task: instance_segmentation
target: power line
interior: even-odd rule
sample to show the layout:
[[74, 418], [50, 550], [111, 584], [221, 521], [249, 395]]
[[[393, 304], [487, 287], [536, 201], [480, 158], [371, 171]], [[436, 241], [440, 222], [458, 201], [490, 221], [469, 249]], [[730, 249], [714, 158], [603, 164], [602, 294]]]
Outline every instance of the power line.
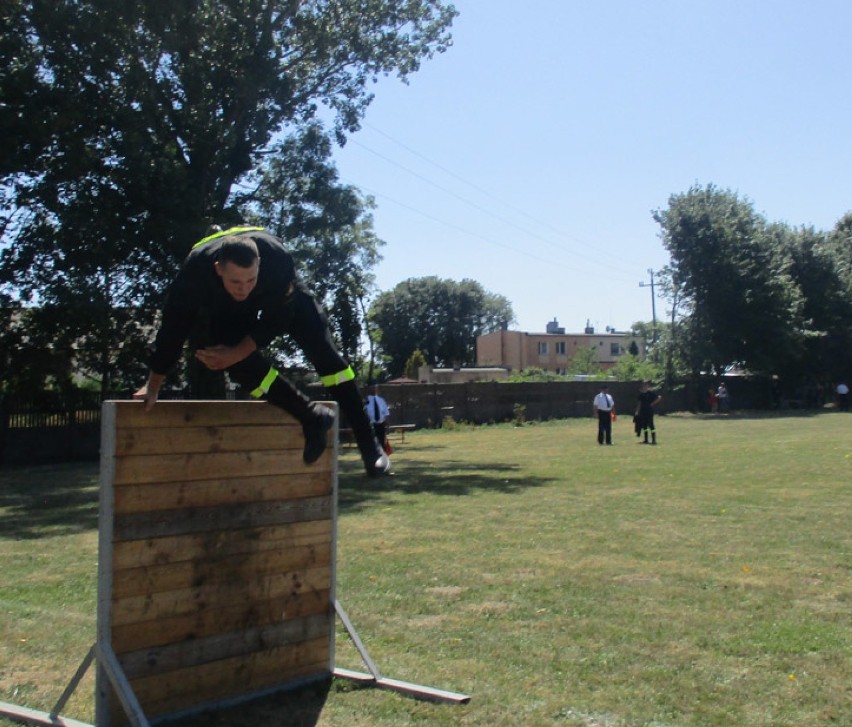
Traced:
[[[508, 208], [514, 210], [528, 219], [558, 235], [585, 247], [590, 247], [589, 243], [584, 242], [578, 238], [568, 234], [546, 221], [537, 218], [521, 208], [500, 198], [478, 185], [466, 179], [452, 170], [435, 161], [373, 125], [364, 122], [363, 126], [370, 129], [408, 152], [497, 203], [503, 208]], [[516, 228], [564, 252], [586, 258], [591, 259], [581, 253], [568, 249], [563, 245], [552, 242], [513, 223], [474, 203], [461, 197], [399, 163], [357, 141], [352, 141], [357, 145], [437, 188], [451, 195], [497, 219], [506, 222]], [[624, 268], [605, 264], [600, 259], [600, 254], [611, 255], [606, 249], [595, 248], [595, 262], [623, 272]]]

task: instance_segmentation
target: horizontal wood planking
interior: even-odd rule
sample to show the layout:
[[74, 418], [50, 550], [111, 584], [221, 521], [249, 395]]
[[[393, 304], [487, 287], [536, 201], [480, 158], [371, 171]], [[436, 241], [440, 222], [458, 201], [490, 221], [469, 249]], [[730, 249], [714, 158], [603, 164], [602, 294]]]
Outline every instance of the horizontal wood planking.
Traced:
[[319, 469], [304, 474], [233, 478], [218, 478], [209, 480], [140, 484], [133, 487], [118, 487], [115, 491], [115, 510], [120, 513], [145, 512], [183, 508], [208, 507], [225, 502], [234, 504], [239, 503], [265, 502], [331, 494], [331, 486], [328, 469]]
[[310, 520], [330, 519], [333, 511], [332, 497], [323, 496], [263, 503], [244, 503], [233, 505], [224, 504], [217, 507], [176, 509], [146, 513], [133, 513], [115, 516], [114, 541], [165, 537], [182, 534], [212, 532], [226, 530], [230, 527], [241, 529], [253, 526], [258, 527]]
[[164, 428], [193, 426], [198, 427], [214, 427], [240, 425], [250, 425], [254, 426], [286, 424], [295, 427], [299, 426], [298, 422], [283, 410], [264, 401], [245, 401], [233, 402], [211, 401], [159, 401], [151, 411], [146, 411], [142, 401], [119, 401], [114, 403], [118, 406], [117, 413], [116, 428], [128, 427], [142, 429], [147, 427]]
[[200, 610], [239, 603], [245, 600], [265, 600], [312, 591], [323, 591], [329, 588], [331, 569], [328, 565], [259, 577], [249, 582], [234, 582], [187, 588], [116, 599], [112, 602], [112, 624], [118, 625], [196, 613]]
[[214, 556], [198, 561], [185, 561], [172, 564], [143, 566], [114, 572], [113, 580], [113, 598], [117, 600], [126, 597], [219, 583], [228, 583], [236, 580], [330, 564], [332, 552], [332, 543], [329, 541], [285, 549], [269, 550], [254, 553], [242, 553], [226, 556]]
[[272, 648], [265, 651], [209, 662], [196, 666], [157, 674], [132, 681], [134, 691], [143, 704], [161, 702], [170, 697], [199, 694], [206, 698], [222, 699], [247, 691], [255, 690], [281, 681], [281, 672], [300, 673], [306, 668], [312, 670], [322, 661], [327, 645], [327, 638], [321, 637], [313, 640]]
[[[165, 715], [208, 704], [213, 704], [263, 690], [277, 687], [290, 681], [314, 678], [330, 678], [327, 660], [327, 638], [320, 638], [312, 641], [276, 648], [250, 655], [236, 657], [176, 671], [159, 674], [132, 682], [132, 687], [147, 716]], [[120, 709], [116, 704], [113, 709], [114, 724], [127, 724]]]
[[120, 661], [126, 677], [132, 681], [165, 672], [170, 672], [226, 659], [253, 654], [275, 648], [314, 640], [323, 636], [328, 629], [328, 620], [325, 614], [317, 615], [223, 633], [195, 639], [189, 642], [144, 649], [122, 655]]
[[[134, 402], [122, 402], [115, 408], [112, 471], [109, 627], [111, 646], [147, 716], [158, 716], [284, 684], [287, 680], [329, 676], [334, 634], [333, 583], [334, 564], [334, 432], [330, 432], [329, 449], [319, 461], [307, 467], [302, 461], [303, 437], [300, 424], [279, 410], [260, 402], [159, 402], [151, 413]], [[109, 712], [118, 711], [112, 699]]]
[[158, 427], [137, 428], [121, 427], [116, 432], [116, 456], [161, 454], [175, 451], [175, 435], [179, 433], [179, 447], [181, 452], [199, 453], [214, 452], [234, 452], [291, 449], [302, 450], [303, 437], [301, 428], [292, 425], [277, 424], [260, 426], [250, 425], [237, 425], [200, 427], [190, 426], [176, 428]]
[[214, 555], [226, 555], [277, 549], [288, 549], [315, 543], [329, 542], [333, 534], [333, 526], [330, 520], [296, 522], [262, 527], [250, 527], [215, 533], [197, 533], [114, 543], [113, 552], [113, 564], [115, 571], [156, 564], [163, 564], [198, 560]]
[[152, 455], [131, 455], [115, 459], [115, 476], [114, 483], [116, 487], [149, 483], [161, 483], [273, 475], [287, 475], [314, 474], [318, 472], [330, 473], [332, 452], [329, 448], [316, 463], [307, 466], [302, 460], [302, 449], [301, 444], [298, 450], [274, 450], [235, 452], [191, 453], [168, 453]]
[[333, 619], [330, 609], [330, 593], [326, 590], [313, 590], [294, 594], [288, 594], [266, 600], [249, 601], [245, 600], [235, 604], [221, 605], [171, 617], [158, 617], [152, 620], [113, 626], [112, 637], [114, 648], [120, 653], [127, 653], [141, 649], [200, 638], [212, 635], [313, 615], [323, 614]]

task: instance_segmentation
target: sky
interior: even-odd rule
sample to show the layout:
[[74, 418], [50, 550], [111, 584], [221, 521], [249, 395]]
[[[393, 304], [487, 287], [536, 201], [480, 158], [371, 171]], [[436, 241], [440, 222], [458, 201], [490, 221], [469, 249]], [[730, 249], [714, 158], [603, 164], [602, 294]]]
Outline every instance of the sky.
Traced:
[[334, 156], [341, 179], [375, 198], [374, 229], [386, 244], [375, 272], [378, 291], [387, 291], [406, 279], [432, 275], [456, 281], [472, 279], [510, 301], [516, 316], [515, 330], [541, 332], [554, 319], [569, 332], [582, 332], [588, 322], [598, 331], [628, 329], [633, 322], [666, 318], [668, 305], [659, 296], [652, 307], [652, 275], [670, 261], [652, 211], [666, 208], [670, 197], [707, 184], [737, 193], [770, 221], [829, 231], [852, 206], [852, 13], [849, 0], [525, 0], [457, 0], [452, 47], [424, 62], [407, 85], [395, 77], [380, 78], [361, 128]]

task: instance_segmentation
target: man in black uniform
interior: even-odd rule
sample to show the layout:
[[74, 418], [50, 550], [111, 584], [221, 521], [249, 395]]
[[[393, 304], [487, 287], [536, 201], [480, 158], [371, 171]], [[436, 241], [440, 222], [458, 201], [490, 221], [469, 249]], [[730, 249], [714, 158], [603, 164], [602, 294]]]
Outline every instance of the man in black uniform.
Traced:
[[637, 437], [642, 430], [644, 437], [643, 444], [649, 444], [649, 432], [651, 436], [651, 440], [650, 444], [655, 445], [657, 444], [655, 427], [654, 422], [654, 408], [663, 399], [658, 393], [650, 389], [650, 382], [643, 382], [640, 387], [640, 392], [638, 398], [636, 429]]
[[302, 459], [309, 464], [319, 459], [326, 447], [327, 434], [333, 423], [333, 411], [310, 400], [279, 374], [258, 351], [283, 332], [295, 339], [351, 425], [368, 475], [375, 476], [388, 473], [391, 464], [375, 438], [350, 366], [337, 350], [321, 306], [298, 282], [293, 261], [280, 240], [258, 227], [236, 227], [210, 235], [194, 245], [169, 290], [149, 366], [148, 382], [133, 395], [145, 401], [148, 410], [156, 403], [165, 375], [178, 359], [188, 338], [196, 359], [212, 371], [226, 370], [232, 380], [251, 392], [251, 397], [264, 399], [292, 414], [302, 425], [306, 441]]

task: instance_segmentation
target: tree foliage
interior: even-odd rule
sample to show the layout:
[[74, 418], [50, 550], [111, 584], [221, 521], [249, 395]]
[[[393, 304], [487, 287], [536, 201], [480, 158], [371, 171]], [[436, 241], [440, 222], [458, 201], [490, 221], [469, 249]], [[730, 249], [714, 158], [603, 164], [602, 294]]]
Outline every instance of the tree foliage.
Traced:
[[430, 276], [409, 279], [377, 297], [370, 310], [370, 318], [377, 328], [381, 348], [388, 361], [388, 370], [394, 377], [403, 374], [408, 359], [415, 350], [420, 350], [429, 365], [439, 367], [475, 364], [475, 337], [496, 330], [515, 319], [511, 305], [505, 297], [485, 291], [478, 282], [468, 279], [458, 282]]
[[[0, 161], [0, 285], [14, 300], [54, 308], [68, 334], [97, 363], [94, 371], [105, 383], [124, 366], [120, 351], [141, 346], [148, 336], [164, 288], [191, 244], [205, 234], [208, 224], [254, 216], [254, 220], [297, 236], [303, 261], [308, 259], [311, 245], [334, 247], [349, 233], [349, 251], [356, 250], [353, 266], [376, 260], [366, 216], [359, 231], [342, 232], [358, 203], [330, 174], [311, 182], [305, 177], [328, 161], [321, 136], [342, 139], [356, 129], [372, 98], [367, 88], [379, 75], [395, 73], [404, 81], [429, 56], [447, 48], [454, 8], [436, 0], [221, 0], [120, 2], [115, 0], [15, 0], [3, 4], [0, 46], [0, 129], [5, 144]], [[351, 312], [351, 295], [329, 285], [327, 301]], [[270, 200], [282, 179], [289, 179], [292, 194], [274, 204]], [[337, 251], [315, 269], [324, 270], [347, 254]], [[357, 326], [345, 323], [349, 344]], [[322, 117], [330, 128], [307, 126]], [[306, 185], [313, 196], [305, 203], [300, 195]]]
[[772, 370], [780, 361], [793, 355], [801, 337], [801, 297], [792, 282], [789, 271], [790, 260], [777, 242], [763, 217], [755, 213], [750, 202], [741, 199], [733, 192], [720, 190], [711, 185], [704, 188], [693, 187], [685, 194], [671, 196], [667, 210], [657, 210], [653, 216], [663, 229], [663, 242], [671, 256], [669, 288], [676, 292], [684, 313], [681, 323], [688, 339], [692, 369], [712, 367], [719, 373], [735, 362], [759, 370]]
[[829, 235], [806, 228], [795, 230], [784, 224], [770, 222], [754, 211], [752, 203], [732, 192], [709, 185], [670, 197], [667, 209], [654, 211], [654, 219], [661, 225], [663, 242], [671, 256], [671, 263], [662, 273], [661, 285], [672, 306], [671, 329], [665, 342], [667, 371], [677, 362], [684, 362], [693, 373], [711, 369], [720, 374], [729, 366], [738, 365], [758, 373], [779, 374], [791, 378], [831, 378], [852, 365], [852, 330], [850, 326], [852, 295], [850, 276], [852, 216], [846, 215]]

